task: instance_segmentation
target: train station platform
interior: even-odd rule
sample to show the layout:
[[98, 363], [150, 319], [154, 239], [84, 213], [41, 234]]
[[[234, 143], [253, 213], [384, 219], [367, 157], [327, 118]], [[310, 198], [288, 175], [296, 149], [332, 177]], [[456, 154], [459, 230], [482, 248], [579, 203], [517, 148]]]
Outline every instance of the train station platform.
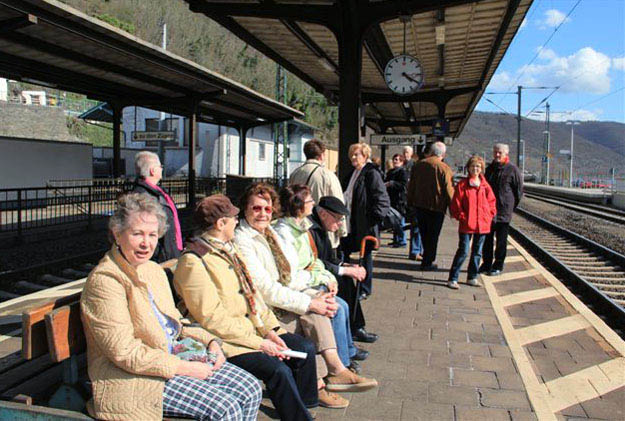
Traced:
[[[436, 272], [420, 272], [417, 263], [407, 259], [407, 250], [386, 247], [391, 235], [385, 234], [374, 262], [374, 294], [363, 303], [368, 330], [380, 334], [380, 339], [374, 344], [357, 344], [372, 353], [362, 364], [363, 375], [376, 377], [380, 387], [364, 393], [344, 395], [351, 401], [349, 407], [341, 410], [314, 408], [317, 420], [534, 420], [625, 419], [625, 342], [561, 283], [511, 238], [509, 243], [505, 271], [497, 277], [481, 276], [479, 288], [464, 284], [466, 272], [461, 273], [459, 291], [445, 287], [448, 273], [457, 245], [457, 224], [446, 217], [439, 244]], [[46, 356], [31, 362], [21, 361], [21, 314], [26, 308], [80, 291], [83, 281], [81, 280], [1, 303], [0, 310], [0, 395], [4, 400], [20, 394], [38, 397], [40, 382], [61, 381], [61, 369]], [[278, 419], [269, 400], [264, 399], [259, 420]]]
[[[496, 277], [481, 276], [480, 287], [471, 287], [465, 284], [466, 272], [461, 273], [459, 291], [446, 288], [446, 281], [457, 245], [457, 224], [446, 217], [439, 244], [437, 263], [440, 269], [434, 272], [420, 272], [416, 262], [407, 259], [407, 251], [383, 246], [390, 242], [390, 235], [385, 235], [374, 262], [374, 287], [372, 296], [363, 303], [368, 330], [380, 334], [380, 339], [374, 344], [358, 344], [372, 353], [362, 364], [363, 375], [376, 377], [380, 388], [363, 393], [345, 395], [350, 401], [349, 407], [342, 410], [319, 408], [315, 410], [317, 420], [474, 420], [625, 419], [625, 343], [583, 304], [511, 239], [504, 275]], [[271, 412], [265, 410], [258, 419], [266, 419]]]

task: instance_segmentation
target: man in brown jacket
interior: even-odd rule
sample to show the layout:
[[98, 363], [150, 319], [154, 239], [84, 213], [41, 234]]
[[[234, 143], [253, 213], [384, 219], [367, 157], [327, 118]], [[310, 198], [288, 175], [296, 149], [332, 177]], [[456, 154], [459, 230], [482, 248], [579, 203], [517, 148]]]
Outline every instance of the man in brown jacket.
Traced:
[[438, 240], [443, 223], [445, 214], [454, 192], [452, 181], [453, 172], [447, 164], [442, 161], [446, 152], [446, 145], [441, 142], [435, 142], [430, 147], [429, 152], [426, 158], [417, 162], [413, 166], [407, 191], [408, 199], [408, 207], [416, 210], [419, 228], [422, 237], [423, 247], [423, 259], [421, 265], [421, 270], [435, 270], [438, 266], [433, 263], [436, 258]]

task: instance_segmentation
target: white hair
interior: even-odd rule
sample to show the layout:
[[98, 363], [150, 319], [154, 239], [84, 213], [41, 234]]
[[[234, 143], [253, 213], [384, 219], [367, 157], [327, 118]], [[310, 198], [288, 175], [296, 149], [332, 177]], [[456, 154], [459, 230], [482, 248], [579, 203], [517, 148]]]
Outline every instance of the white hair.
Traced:
[[413, 148], [410, 146], [404, 146], [403, 149], [403, 153], [410, 152], [411, 156], [414, 153]]
[[442, 142], [438, 141], [433, 143], [430, 147], [430, 154], [436, 156], [441, 157], [445, 154], [446, 150], [446, 145]]
[[159, 156], [155, 153], [148, 151], [141, 151], [135, 155], [135, 172], [137, 176], [144, 178], [150, 177], [150, 170], [156, 163], [156, 165], [160, 164]]
[[[129, 228], [132, 216], [143, 213], [145, 213], [156, 216], [158, 223], [158, 232], [159, 238], [163, 236], [168, 227], [166, 214], [157, 199], [145, 193], [127, 193], [118, 198], [117, 208], [114, 214], [109, 218], [109, 230], [110, 234], [117, 234]], [[110, 235], [109, 239], [114, 239]]]
[[503, 143], [496, 143], [493, 148], [494, 150], [498, 150], [507, 155], [509, 154], [509, 147], [507, 144]]

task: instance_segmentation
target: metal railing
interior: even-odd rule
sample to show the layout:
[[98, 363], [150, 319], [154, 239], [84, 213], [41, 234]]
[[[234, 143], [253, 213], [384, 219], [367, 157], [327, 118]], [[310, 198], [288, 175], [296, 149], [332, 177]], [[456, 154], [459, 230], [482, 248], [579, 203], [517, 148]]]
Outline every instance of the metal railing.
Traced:
[[[116, 201], [119, 195], [132, 190], [134, 186], [134, 179], [111, 179], [52, 180], [44, 187], [0, 189], [0, 234], [12, 234], [20, 238], [25, 231], [67, 224], [82, 223], [90, 227], [94, 221], [110, 216], [116, 210]], [[196, 178], [196, 196], [198, 200], [208, 195], [219, 193], [228, 194], [229, 189], [234, 201], [245, 186], [252, 182], [262, 181], [274, 184], [274, 180], [266, 178], [222, 178]], [[185, 209], [189, 201], [189, 180], [185, 177], [164, 179], [159, 183], [168, 192], [179, 209]]]

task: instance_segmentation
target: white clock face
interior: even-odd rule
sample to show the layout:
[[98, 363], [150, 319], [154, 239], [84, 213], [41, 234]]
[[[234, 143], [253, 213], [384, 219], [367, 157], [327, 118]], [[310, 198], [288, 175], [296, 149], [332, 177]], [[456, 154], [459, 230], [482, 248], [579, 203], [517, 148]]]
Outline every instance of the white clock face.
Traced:
[[384, 76], [388, 87], [394, 92], [401, 95], [407, 95], [415, 93], [423, 84], [423, 71], [419, 61], [415, 58], [408, 55], [399, 55], [388, 61], [385, 69]]

